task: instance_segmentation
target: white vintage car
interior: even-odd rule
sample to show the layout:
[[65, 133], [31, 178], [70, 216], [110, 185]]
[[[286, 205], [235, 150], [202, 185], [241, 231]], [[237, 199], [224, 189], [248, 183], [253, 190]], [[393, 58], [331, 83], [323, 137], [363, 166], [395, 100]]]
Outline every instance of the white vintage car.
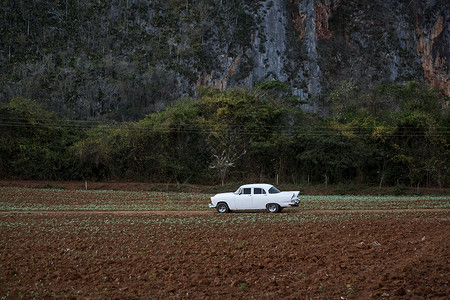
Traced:
[[281, 192], [271, 184], [248, 184], [242, 186], [235, 192], [223, 193], [217, 194], [211, 198], [211, 204], [209, 204], [209, 208], [216, 208], [219, 213], [226, 213], [233, 210], [248, 210], [267, 209], [268, 212], [273, 213], [280, 212], [283, 208], [291, 206], [298, 206], [300, 201], [298, 197], [299, 191], [289, 191]]

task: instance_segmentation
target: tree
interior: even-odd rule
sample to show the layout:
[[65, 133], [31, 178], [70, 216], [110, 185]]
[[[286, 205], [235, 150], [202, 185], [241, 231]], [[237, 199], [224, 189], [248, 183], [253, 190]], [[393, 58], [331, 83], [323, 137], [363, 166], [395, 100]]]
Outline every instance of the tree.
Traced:
[[0, 175], [5, 176], [18, 176], [22, 178], [33, 179], [51, 179], [61, 177], [66, 177], [70, 170], [65, 169], [68, 165], [70, 158], [66, 156], [66, 149], [76, 141], [77, 137], [77, 133], [75, 129], [68, 124], [67, 120], [62, 119], [58, 119], [55, 113], [47, 111], [35, 101], [23, 98], [14, 98], [9, 103], [0, 106], [0, 125], [2, 129], [0, 133], [1, 140], [0, 145]]
[[[421, 184], [440, 184], [445, 176], [445, 166], [448, 162], [449, 158], [448, 132], [445, 130], [444, 115], [439, 106], [445, 99], [440, 94], [424, 85], [414, 82], [408, 82], [402, 85], [388, 84], [378, 86], [365, 94], [360, 93], [354, 94], [353, 89], [347, 89], [348, 85], [343, 86], [330, 96], [330, 100], [333, 104], [334, 117], [341, 123], [351, 127], [353, 131], [359, 132], [366, 146], [367, 155], [361, 156], [367, 158], [359, 163], [365, 166], [366, 172], [373, 178], [378, 177], [378, 185], [387, 184], [407, 184], [419, 186]], [[351, 95], [351, 105], [345, 104]], [[371, 169], [377, 171], [375, 174]]]
[[226, 154], [225, 149], [220, 156], [215, 154], [213, 155], [215, 159], [211, 164], [209, 168], [217, 170], [218, 173], [221, 179], [222, 186], [224, 186], [225, 178], [227, 174], [229, 168], [234, 167], [235, 163], [240, 157], [246, 153], [245, 150], [240, 156], [236, 153], [233, 154], [227, 153]]
[[85, 138], [79, 141], [73, 145], [73, 150], [79, 158], [79, 167], [80, 173], [83, 179], [98, 180], [103, 180], [108, 178], [111, 173], [112, 166], [115, 162], [111, 158], [111, 148], [108, 142], [108, 138], [111, 129], [103, 125], [94, 128], [88, 131]]

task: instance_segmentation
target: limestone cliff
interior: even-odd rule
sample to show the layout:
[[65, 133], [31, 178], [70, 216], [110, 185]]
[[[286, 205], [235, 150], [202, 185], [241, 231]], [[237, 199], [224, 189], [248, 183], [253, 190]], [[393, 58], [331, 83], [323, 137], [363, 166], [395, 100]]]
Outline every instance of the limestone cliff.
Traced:
[[450, 83], [449, 76], [450, 62], [449, 15], [449, 6], [448, 1], [436, 10], [434, 2], [421, 3], [417, 10], [416, 19], [416, 35], [418, 39], [417, 46], [417, 50], [421, 58], [424, 75], [429, 81], [433, 87], [444, 90], [445, 94], [450, 96]]
[[198, 86], [211, 86], [222, 89], [250, 86], [269, 80], [288, 82], [293, 94], [305, 110], [320, 113], [324, 111], [325, 100], [330, 91], [344, 82], [351, 81], [360, 91], [382, 83], [400, 83], [411, 80], [424, 81], [450, 95], [449, 73], [450, 65], [449, 18], [450, 2], [443, 0], [260, 0], [175, 0], [171, 1], [159, 0], [98, 1], [94, 0], [65, 1], [31, 0], [17, 1], [7, 0], [2, 7], [0, 54], [0, 102], [19, 96], [37, 99], [46, 103], [62, 114], [77, 118], [84, 118], [101, 115], [119, 119], [134, 119], [161, 108], [183, 96], [195, 96]]

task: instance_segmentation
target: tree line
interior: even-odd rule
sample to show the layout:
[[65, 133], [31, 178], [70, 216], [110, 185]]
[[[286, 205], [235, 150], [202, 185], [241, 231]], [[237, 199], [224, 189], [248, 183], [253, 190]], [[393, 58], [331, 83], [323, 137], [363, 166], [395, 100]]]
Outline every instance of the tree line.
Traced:
[[215, 184], [226, 181], [271, 182], [276, 178], [283, 183], [323, 183], [327, 184], [358, 183], [379, 186], [407, 185], [412, 186], [450, 186], [450, 159], [450, 114], [440, 105], [449, 99], [419, 83], [411, 82], [401, 85], [380, 85], [367, 92], [358, 91], [349, 80], [338, 86], [326, 100], [331, 112], [325, 117], [307, 113], [300, 109], [297, 101], [290, 96], [285, 83], [274, 81], [263, 83], [252, 89], [236, 89], [224, 91], [210, 88], [198, 89], [196, 98], [182, 98], [164, 109], [135, 122], [117, 122], [103, 119], [73, 120], [60, 117], [33, 100], [22, 98], [14, 98], [0, 107], [0, 177], [5, 178], [52, 180], [136, 180], [140, 181]]

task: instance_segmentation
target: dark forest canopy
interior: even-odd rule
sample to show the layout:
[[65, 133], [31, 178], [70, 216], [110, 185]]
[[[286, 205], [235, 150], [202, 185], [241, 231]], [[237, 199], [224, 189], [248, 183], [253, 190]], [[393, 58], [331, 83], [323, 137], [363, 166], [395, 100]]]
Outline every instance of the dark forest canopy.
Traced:
[[287, 84], [274, 81], [264, 83], [252, 89], [234, 89], [226, 91], [208, 88], [197, 90], [198, 98], [182, 98], [173, 104], [138, 121], [118, 122], [95, 119], [88, 121], [69, 120], [45, 109], [35, 101], [23, 98], [15, 98], [0, 107], [0, 178], [59, 180], [104, 180], [109, 179], [163, 182], [218, 183], [223, 179], [227, 181], [272, 181], [277, 175], [281, 183], [361, 183], [376, 186], [396, 185], [449, 187], [450, 183], [450, 114], [440, 106], [447, 100], [438, 92], [415, 82], [399, 85], [380, 85], [365, 93], [355, 90], [350, 82], [345, 82], [333, 92], [327, 100], [331, 106], [330, 116], [326, 118], [303, 112], [287, 91]]

